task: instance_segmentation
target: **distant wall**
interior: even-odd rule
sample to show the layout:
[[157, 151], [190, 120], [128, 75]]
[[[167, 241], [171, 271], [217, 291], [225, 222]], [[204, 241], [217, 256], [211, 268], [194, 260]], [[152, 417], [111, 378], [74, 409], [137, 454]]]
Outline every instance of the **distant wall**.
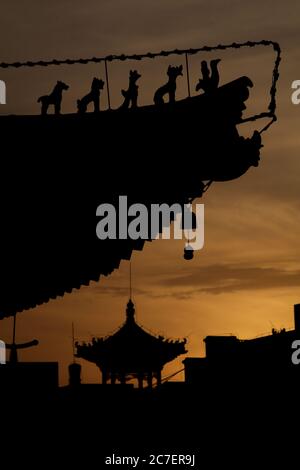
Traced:
[[0, 367], [0, 389], [2, 390], [23, 392], [38, 393], [51, 393], [57, 389], [58, 389], [58, 363], [54, 362], [31, 362], [33, 363], [19, 362], [16, 364], [12, 364], [8, 362], [5, 367]]

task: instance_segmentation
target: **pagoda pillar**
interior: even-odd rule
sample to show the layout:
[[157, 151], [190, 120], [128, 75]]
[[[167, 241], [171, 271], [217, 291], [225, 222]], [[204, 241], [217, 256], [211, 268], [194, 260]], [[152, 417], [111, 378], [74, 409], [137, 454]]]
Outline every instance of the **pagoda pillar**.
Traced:
[[149, 372], [147, 375], [147, 383], [149, 388], [152, 388], [152, 378], [153, 380], [152, 372]]
[[157, 382], [157, 386], [160, 386], [161, 384], [161, 370], [159, 370], [158, 372], [157, 370], [156, 376]]
[[120, 381], [122, 385], [125, 385], [126, 383], [126, 377], [125, 373], [121, 373], [120, 376]]
[[107, 372], [106, 370], [102, 370], [102, 384], [106, 385], [107, 384], [108, 376]]
[[143, 375], [144, 374], [140, 373], [138, 375], [138, 387], [139, 389], [143, 389]]

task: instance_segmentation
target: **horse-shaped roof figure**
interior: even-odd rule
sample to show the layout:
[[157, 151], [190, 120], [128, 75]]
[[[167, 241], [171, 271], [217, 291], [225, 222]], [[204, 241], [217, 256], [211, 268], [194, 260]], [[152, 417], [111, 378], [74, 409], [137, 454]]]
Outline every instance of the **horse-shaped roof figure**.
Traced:
[[51, 94], [47, 95], [40, 96], [37, 101], [39, 103], [40, 101], [42, 105], [41, 108], [41, 113], [42, 115], [46, 115], [48, 111], [48, 109], [50, 105], [54, 105], [54, 111], [55, 115], [59, 115], [61, 110], [62, 94], [63, 90], [68, 90], [69, 86], [65, 84], [65, 83], [61, 81], [57, 81], [57, 82]]

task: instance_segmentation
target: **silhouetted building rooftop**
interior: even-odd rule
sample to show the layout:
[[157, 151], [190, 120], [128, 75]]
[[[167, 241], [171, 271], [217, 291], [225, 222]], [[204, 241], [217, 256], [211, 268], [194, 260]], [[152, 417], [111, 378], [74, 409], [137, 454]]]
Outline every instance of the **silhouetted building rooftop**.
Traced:
[[282, 374], [293, 372], [299, 374], [297, 368], [292, 361], [292, 344], [294, 340], [300, 339], [300, 304], [294, 305], [295, 330], [285, 330], [287, 329], [275, 330], [273, 327], [272, 334], [251, 339], [246, 340], [242, 340], [234, 336], [208, 336], [204, 339], [206, 350], [206, 356], [201, 358], [187, 358], [183, 361], [185, 368], [185, 379], [187, 383], [194, 384], [200, 384], [208, 380], [213, 379], [222, 380], [227, 377], [235, 380], [252, 379], [260, 377], [276, 378]]
[[105, 338], [94, 338], [91, 343], [76, 343], [77, 351], [77, 357], [85, 359], [96, 364], [101, 370], [104, 385], [110, 379], [113, 385], [117, 380], [124, 384], [129, 379], [137, 377], [140, 389], [143, 385], [143, 380], [147, 380], [148, 386], [152, 387], [152, 377], [156, 378], [159, 385], [161, 381], [161, 372], [165, 364], [176, 358], [177, 356], [186, 352], [185, 348], [186, 340], [179, 340], [175, 341], [167, 339], [161, 336], [155, 336], [147, 332], [135, 322], [135, 310], [133, 302], [129, 299], [126, 311], [126, 320], [122, 327], [114, 334]]

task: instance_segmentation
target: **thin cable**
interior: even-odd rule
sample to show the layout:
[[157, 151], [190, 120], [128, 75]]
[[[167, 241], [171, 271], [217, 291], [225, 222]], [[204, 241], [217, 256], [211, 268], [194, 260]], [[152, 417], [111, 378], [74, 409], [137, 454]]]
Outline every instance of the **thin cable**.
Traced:
[[[281, 50], [278, 43], [270, 40], [262, 40], [260, 41], [249, 41], [242, 43], [238, 43], [234, 42], [230, 44], [210, 46], [203, 46], [199, 48], [181, 49], [182, 50], [176, 49], [166, 51], [162, 51], [154, 53], [149, 52], [145, 54], [137, 54], [127, 55], [123, 54], [119, 55], [111, 55], [103, 57], [99, 57], [71, 59], [65, 59], [61, 60], [57, 59], [53, 59], [48, 61], [43, 60], [37, 61], [13, 62], [12, 63], [2, 62], [0, 64], [0, 68], [11, 68], [30, 67], [43, 66], [41, 67], [56, 65], [54, 66], [95, 63], [105, 62], [133, 60], [152, 59], [159, 57], [167, 57], [171, 55], [192, 55], [201, 52], [210, 52], [218, 50], [225, 50], [230, 48], [237, 49], [244, 47], [248, 47], [252, 48], [258, 46], [272, 46], [276, 54], [275, 63], [272, 76], [272, 82], [270, 90], [270, 101], [267, 113], [261, 113], [241, 121], [242, 122], [257, 121], [255, 120], [267, 117], [271, 118], [270, 124], [267, 128], [268, 128], [276, 121], [276, 117], [275, 113], [276, 109], [276, 102], [277, 84], [279, 77], [279, 67], [281, 59]], [[267, 129], [265, 128], [260, 131], [260, 133], [264, 132]]]

